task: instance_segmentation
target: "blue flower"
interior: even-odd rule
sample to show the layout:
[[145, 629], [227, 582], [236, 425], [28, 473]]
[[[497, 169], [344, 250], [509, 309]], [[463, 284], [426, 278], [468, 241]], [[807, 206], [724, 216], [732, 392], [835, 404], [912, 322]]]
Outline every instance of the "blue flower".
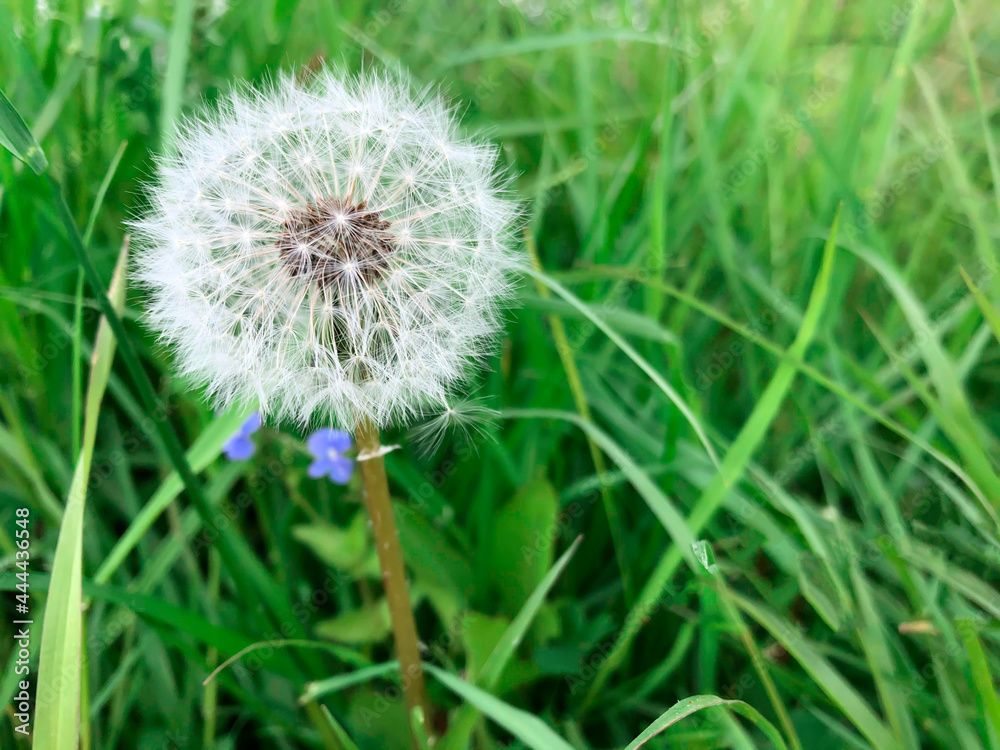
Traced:
[[307, 448], [315, 459], [308, 468], [308, 476], [312, 478], [328, 477], [332, 481], [338, 484], [347, 484], [353, 471], [354, 462], [342, 454], [351, 448], [352, 441], [348, 433], [330, 428], [325, 428], [316, 431], [307, 439]]
[[259, 412], [254, 412], [245, 421], [234, 435], [223, 445], [223, 452], [230, 461], [244, 461], [250, 459], [256, 451], [256, 447], [250, 436], [261, 427], [261, 418]]

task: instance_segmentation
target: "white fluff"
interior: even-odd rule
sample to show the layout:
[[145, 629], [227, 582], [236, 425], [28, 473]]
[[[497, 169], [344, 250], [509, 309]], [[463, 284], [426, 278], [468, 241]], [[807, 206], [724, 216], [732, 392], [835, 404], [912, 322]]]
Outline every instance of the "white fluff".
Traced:
[[370, 73], [350, 78], [326, 70], [300, 81], [288, 75], [261, 90], [243, 89], [224, 100], [217, 109], [180, 124], [173, 156], [160, 159], [149, 212], [135, 223], [137, 277], [150, 292], [149, 321], [175, 350], [180, 373], [203, 386], [217, 406], [256, 401], [263, 415], [305, 423], [319, 419], [351, 430], [366, 418], [380, 427], [404, 423], [425, 412], [440, 410], [486, 352], [498, 329], [500, 304], [510, 291], [511, 239], [519, 208], [506, 197], [506, 180], [498, 175], [496, 148], [461, 138], [451, 112], [438, 95], [414, 92], [402, 75]]

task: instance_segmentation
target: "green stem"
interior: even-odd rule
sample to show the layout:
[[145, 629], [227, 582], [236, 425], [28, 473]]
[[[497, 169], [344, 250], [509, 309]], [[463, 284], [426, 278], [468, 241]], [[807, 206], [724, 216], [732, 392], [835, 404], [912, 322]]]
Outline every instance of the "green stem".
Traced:
[[429, 708], [414, 619], [405, 574], [402, 550], [392, 509], [383, 457], [379, 455], [380, 443], [377, 428], [366, 419], [356, 429], [356, 439], [359, 453], [370, 457], [359, 462], [365, 490], [364, 497], [371, 520], [373, 533], [380, 563], [383, 583], [390, 613], [395, 644], [402, 675], [402, 684], [409, 717], [418, 707], [426, 718], [431, 716]]

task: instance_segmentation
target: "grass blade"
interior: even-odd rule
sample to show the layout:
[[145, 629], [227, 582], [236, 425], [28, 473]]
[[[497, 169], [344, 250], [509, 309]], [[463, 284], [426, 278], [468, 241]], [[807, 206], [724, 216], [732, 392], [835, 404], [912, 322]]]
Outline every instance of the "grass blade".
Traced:
[[973, 679], [978, 693], [985, 716], [993, 730], [994, 736], [1000, 737], [1000, 700], [997, 695], [993, 679], [990, 673], [989, 664], [974, 624], [970, 619], [961, 619], [956, 622], [956, 627], [965, 645], [972, 668]]
[[[797, 372], [796, 365], [782, 359], [770, 382], [725, 457], [721, 467], [699, 497], [688, 519], [689, 534], [697, 536], [721, 506], [725, 498], [742, 475], [754, 452], [778, 413]], [[592, 701], [622, 658], [647, 617], [647, 613], [662, 599], [664, 592], [681, 561], [683, 551], [676, 546], [668, 551], [650, 577], [639, 598], [628, 614], [624, 628], [610, 655], [602, 663], [587, 695], [585, 706]], [[834, 265], [837, 232], [840, 216], [839, 208], [823, 253], [822, 262], [801, 327], [787, 354], [797, 360], [803, 357], [819, 325]]]
[[683, 719], [706, 708], [723, 707], [740, 714], [752, 721], [768, 738], [777, 750], [786, 750], [787, 746], [777, 729], [753, 707], [746, 703], [736, 700], [728, 700], [712, 695], [697, 695], [681, 700], [666, 711], [629, 744], [624, 750], [636, 750], [645, 745], [651, 739]]
[[[184, 486], [180, 477], [176, 471], [167, 477], [119, 539], [94, 575], [94, 582], [100, 584], [106, 583], [135, 547], [143, 536], [172, 502], [178, 497]], [[194, 472], [200, 472], [219, 456], [226, 441], [236, 432], [247, 416], [247, 409], [235, 408], [215, 418], [201, 433], [186, 454], [188, 462]]]
[[969, 290], [972, 294], [983, 316], [998, 342], [1000, 342], [1000, 315], [983, 292], [975, 283], [964, 268], [960, 267], [960, 272], [963, 279]]
[[770, 633], [802, 666], [805, 670], [847, 717], [876, 748], [888, 750], [897, 747], [894, 737], [856, 689], [846, 680], [796, 627], [764, 607], [732, 592], [730, 596], [735, 603]]
[[19, 114], [0, 89], [0, 143], [16, 157], [26, 163], [36, 174], [40, 175], [46, 170], [48, 163], [41, 148]]
[[540, 719], [508, 704], [485, 691], [433, 665], [425, 664], [424, 668], [444, 686], [478, 709], [533, 750], [573, 750], [572, 746]]
[[524, 267], [523, 271], [548, 287], [572, 306], [600, 330], [626, 354], [663, 392], [685, 417], [714, 463], [718, 466], [718, 459], [703, 427], [691, 408], [676, 391], [642, 356], [602, 319], [596, 315], [574, 294], [540, 270]]
[[550, 591], [582, 542], [582, 536], [577, 538], [556, 562], [536, 588], [505, 632], [483, 666], [478, 681], [488, 690], [493, 688], [498, 682], [507, 663], [524, 636]]
[[358, 750], [357, 746], [325, 706], [311, 701], [305, 704], [307, 713], [322, 737], [326, 750]]
[[[86, 402], [82, 450], [77, 464], [59, 532], [41, 638], [33, 750], [72, 750], [78, 746], [82, 659], [82, 564], [84, 509], [101, 402], [107, 385], [115, 349], [115, 338], [106, 320], [102, 318], [98, 329]], [[109, 291], [111, 301], [117, 311], [123, 310], [125, 299], [125, 272], [128, 255], [127, 240], [122, 248]]]
[[[499, 640], [484, 664], [476, 681], [487, 690], [493, 690], [502, 675], [505, 667], [530, 626], [550, 591], [582, 542], [582, 536], [577, 538], [556, 562], [536, 588]], [[446, 736], [440, 741], [443, 750], [454, 747], [466, 747], [471, 733], [475, 729], [478, 713], [473, 706], [467, 704], [453, 721]]]

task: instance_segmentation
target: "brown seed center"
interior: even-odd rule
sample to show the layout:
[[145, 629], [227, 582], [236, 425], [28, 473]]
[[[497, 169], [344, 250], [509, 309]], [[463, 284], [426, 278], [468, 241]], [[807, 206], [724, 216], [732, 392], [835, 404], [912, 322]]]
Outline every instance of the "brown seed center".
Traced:
[[388, 267], [390, 257], [397, 248], [396, 239], [389, 230], [390, 224], [378, 211], [368, 209], [364, 201], [356, 202], [333, 198], [327, 198], [304, 206], [294, 211], [285, 222], [276, 244], [282, 258], [292, 276], [308, 283], [314, 282], [325, 289], [338, 291], [358, 280], [369, 283], [377, 282]]

